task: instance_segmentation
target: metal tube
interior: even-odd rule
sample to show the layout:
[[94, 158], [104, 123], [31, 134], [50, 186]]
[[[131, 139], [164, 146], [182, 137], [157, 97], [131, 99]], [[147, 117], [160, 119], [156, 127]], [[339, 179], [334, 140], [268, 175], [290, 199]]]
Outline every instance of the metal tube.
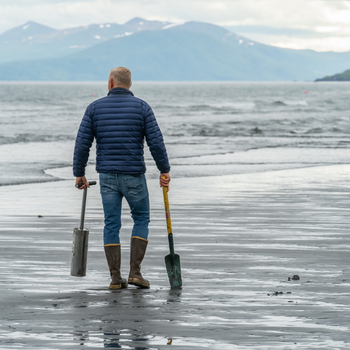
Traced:
[[82, 191], [84, 191], [83, 195], [82, 204], [81, 215], [80, 226], [80, 230], [83, 231], [84, 229], [85, 210], [86, 205], [87, 193], [87, 188], [86, 188]]
[[82, 230], [75, 228], [73, 232], [72, 260], [71, 261], [71, 276], [84, 277], [86, 274], [87, 260], [88, 246], [89, 230]]

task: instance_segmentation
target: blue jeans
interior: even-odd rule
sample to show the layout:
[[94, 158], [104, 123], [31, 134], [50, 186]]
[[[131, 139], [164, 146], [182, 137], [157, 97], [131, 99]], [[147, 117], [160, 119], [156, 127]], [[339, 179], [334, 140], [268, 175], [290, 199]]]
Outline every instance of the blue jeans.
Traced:
[[134, 225], [132, 231], [132, 237], [137, 237], [146, 240], [148, 239], [148, 225], [150, 221], [150, 216], [149, 195], [145, 175], [135, 176], [122, 174], [100, 173], [100, 191], [102, 199], [105, 220], [104, 235], [104, 245], [120, 245], [119, 233], [121, 226], [121, 216], [122, 200], [124, 196], [129, 204]]

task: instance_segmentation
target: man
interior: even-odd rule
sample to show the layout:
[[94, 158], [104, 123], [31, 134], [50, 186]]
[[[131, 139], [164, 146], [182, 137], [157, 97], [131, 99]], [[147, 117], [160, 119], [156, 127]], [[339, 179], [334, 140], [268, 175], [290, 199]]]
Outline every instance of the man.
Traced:
[[[135, 97], [130, 90], [132, 84], [130, 70], [123, 67], [118, 67], [111, 70], [108, 79], [108, 86], [109, 92], [107, 96], [91, 103], [87, 108], [77, 135], [74, 153], [73, 171], [76, 178], [76, 184], [84, 183], [79, 188], [89, 187], [85, 174], [85, 169], [93, 140], [96, 139], [96, 168], [100, 178], [100, 189], [105, 217], [104, 238], [104, 249], [112, 280], [109, 289], [127, 288], [128, 283], [144, 288], [149, 288], [150, 284], [142, 275], [140, 270], [148, 242], [148, 225], [150, 221], [149, 198], [145, 175], [146, 168], [143, 155], [144, 139], [146, 140], [160, 173], [160, 186], [165, 186], [169, 191], [170, 174], [170, 167], [163, 137], [151, 108], [146, 102]], [[128, 281], [122, 278], [120, 273], [121, 253], [119, 234], [121, 226], [121, 204], [124, 196], [130, 207], [133, 224], [130, 251], [130, 271]]]

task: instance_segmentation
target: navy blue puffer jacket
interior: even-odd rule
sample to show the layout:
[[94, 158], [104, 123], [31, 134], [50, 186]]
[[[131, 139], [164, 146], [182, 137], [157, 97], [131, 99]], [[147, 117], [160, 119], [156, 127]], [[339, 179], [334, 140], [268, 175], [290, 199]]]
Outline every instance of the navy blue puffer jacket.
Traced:
[[78, 131], [75, 145], [73, 167], [73, 172], [75, 177], [85, 176], [85, 168], [88, 160], [90, 148], [95, 137], [96, 140], [96, 170], [100, 173], [115, 173], [136, 175], [145, 173], [146, 169], [144, 159], [144, 140], [145, 138], [158, 168], [161, 173], [166, 173], [170, 171], [170, 167], [163, 137], [151, 108], [147, 103], [140, 99], [135, 97], [131, 91], [123, 88], [115, 88], [109, 91], [107, 96], [91, 103], [87, 108]]

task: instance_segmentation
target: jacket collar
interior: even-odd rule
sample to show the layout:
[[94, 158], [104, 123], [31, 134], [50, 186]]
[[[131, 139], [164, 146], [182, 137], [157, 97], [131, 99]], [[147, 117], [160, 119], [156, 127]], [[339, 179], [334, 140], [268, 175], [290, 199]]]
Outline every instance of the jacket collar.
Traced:
[[135, 95], [129, 90], [124, 88], [118, 87], [115, 88], [111, 89], [108, 94], [108, 95], [113, 94], [125, 95], [130, 94], [133, 96]]

